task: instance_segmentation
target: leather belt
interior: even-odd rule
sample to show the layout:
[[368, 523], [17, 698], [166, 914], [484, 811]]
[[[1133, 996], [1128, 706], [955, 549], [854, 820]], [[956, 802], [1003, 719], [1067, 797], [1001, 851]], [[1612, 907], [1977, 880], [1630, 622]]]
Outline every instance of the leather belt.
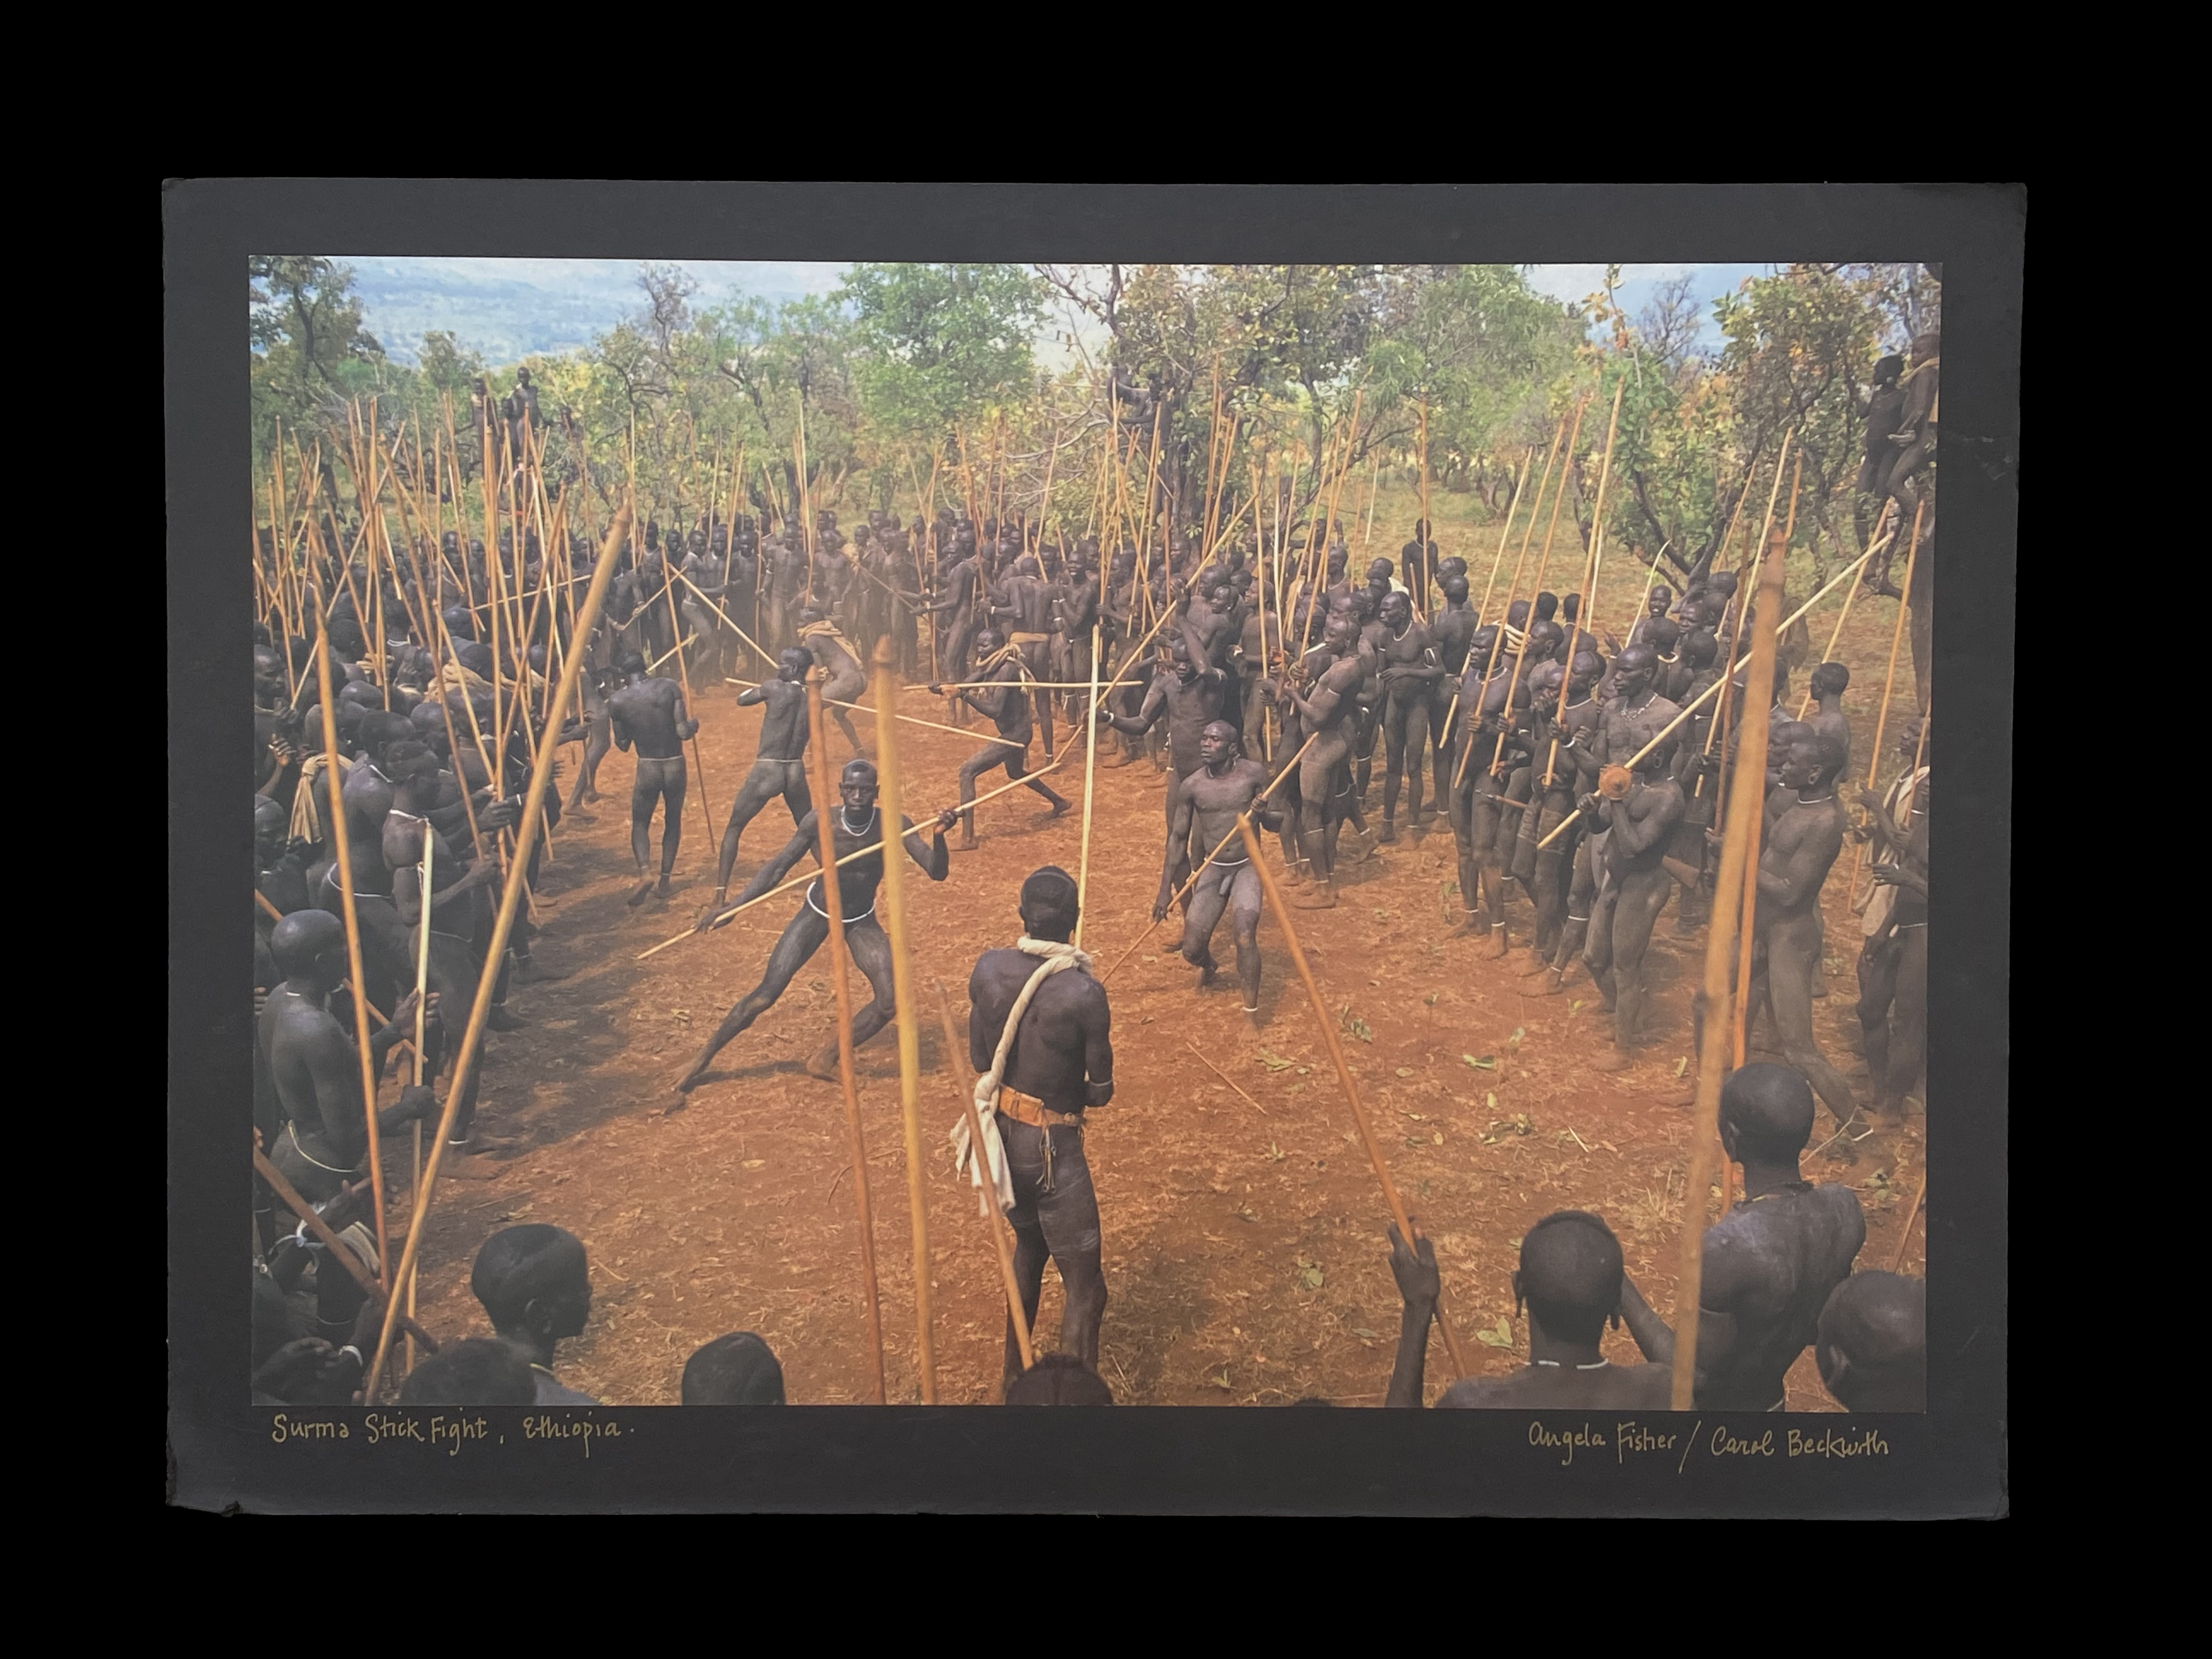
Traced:
[[1067, 1126], [1080, 1127], [1084, 1121], [1081, 1113], [1066, 1113], [1045, 1107], [1039, 1099], [1002, 1086], [996, 1109], [1005, 1115], [1017, 1121], [1040, 1127]]

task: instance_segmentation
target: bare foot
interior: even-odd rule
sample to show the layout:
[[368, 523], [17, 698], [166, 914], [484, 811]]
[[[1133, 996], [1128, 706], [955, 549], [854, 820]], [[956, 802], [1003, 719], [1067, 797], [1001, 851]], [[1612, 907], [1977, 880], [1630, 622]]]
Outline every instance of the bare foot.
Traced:
[[963, 833], [957, 847], [957, 850], [966, 851], [976, 850], [980, 840], [972, 833]]
[[1547, 956], [1540, 951], [1532, 950], [1529, 961], [1520, 971], [1520, 977], [1532, 977], [1549, 972], [1551, 964]]
[[487, 1028], [494, 1031], [508, 1032], [526, 1029], [526, 1023], [502, 1005], [496, 1005], [489, 1010], [486, 1021]]
[[1324, 909], [1336, 908], [1337, 896], [1332, 884], [1317, 883], [1312, 891], [1297, 902], [1295, 908], [1304, 909]]
[[1495, 944], [1489, 953], [1492, 958], [1501, 959], [1507, 956], [1510, 949], [1510, 929], [1501, 927], [1497, 930]]
[[1071, 810], [1073, 803], [1063, 798], [1056, 798], [1051, 809], [1049, 816], [1055, 818], [1062, 816]]
[[1547, 977], [1540, 982], [1536, 994], [1547, 996], [1561, 994], [1564, 988], [1564, 970], [1555, 967], [1550, 970]]
[[667, 898], [671, 892], [671, 878], [668, 872], [664, 872], [660, 876], [653, 890], [653, 896], [664, 899]]
[[1246, 1008], [1243, 1012], [1246, 1021], [1250, 1030], [1256, 1034], [1264, 1029], [1259, 1009], [1255, 1008]]
[[804, 1069], [809, 1076], [823, 1081], [834, 1083], [841, 1080], [839, 1064], [839, 1045], [833, 1042], [810, 1055], [805, 1063]]
[[647, 877], [641, 880], [626, 902], [627, 905], [633, 908], [641, 903], [652, 890], [654, 884], [653, 878]]
[[1386, 820], [1382, 828], [1377, 839], [1377, 845], [1395, 844], [1399, 838], [1394, 823]]
[[1634, 1062], [1632, 1054], [1615, 1045], [1609, 1045], [1599, 1051], [1591, 1062], [1593, 1069], [1604, 1073], [1618, 1073], [1628, 1069]]

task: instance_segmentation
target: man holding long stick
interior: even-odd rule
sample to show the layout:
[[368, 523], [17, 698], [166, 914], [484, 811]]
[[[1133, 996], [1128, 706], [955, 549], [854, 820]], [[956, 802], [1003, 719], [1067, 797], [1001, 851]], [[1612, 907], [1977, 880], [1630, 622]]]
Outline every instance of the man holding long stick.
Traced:
[[[1261, 963], [1256, 938], [1264, 896], [1239, 834], [1239, 818], [1261, 801], [1270, 781], [1266, 767], [1241, 755], [1237, 729], [1224, 720], [1207, 723], [1200, 734], [1200, 767], [1185, 778], [1170, 820], [1161, 884], [1152, 914], [1155, 924], [1165, 918], [1175, 887], [1191, 866], [1194, 834], [1202, 871], [1188, 908], [1181, 950], [1185, 961], [1201, 970], [1200, 987], [1212, 984], [1218, 970], [1209, 942], [1225, 909], [1233, 912], [1238, 974], [1247, 1021], [1258, 1030]], [[1284, 821], [1282, 811], [1262, 809], [1257, 813], [1263, 828], [1276, 831]]]
[[[1060, 1347], [1096, 1370], [1106, 1290], [1103, 1272], [1100, 1218], [1082, 1138], [1085, 1110], [1110, 1103], [1115, 1091], [1108, 992], [1088, 973], [1091, 960], [1070, 942], [1079, 915], [1077, 884], [1065, 871], [1049, 866], [1033, 873], [1020, 889], [1019, 909], [1024, 932], [1015, 946], [985, 952], [970, 977], [969, 1058], [980, 1074], [975, 1094], [979, 1110], [990, 1108], [979, 1158], [963, 1118], [953, 1133], [961, 1167], [979, 1187], [988, 1180], [1016, 1232], [1014, 1270], [1026, 1322], [1033, 1331], [1048, 1256], [1060, 1271], [1065, 1299]], [[1010, 1385], [1022, 1370], [1019, 1337], [1009, 1310], [1003, 1382]]]
[[[319, 1206], [336, 1198], [347, 1182], [366, 1172], [368, 1113], [353, 1042], [327, 1008], [331, 994], [349, 975], [349, 954], [344, 924], [326, 910], [305, 909], [283, 918], [270, 933], [270, 950], [283, 979], [270, 994], [258, 1019], [258, 1042], [284, 1127], [276, 1139], [270, 1162], [295, 1190]], [[317, 1280], [318, 1315], [325, 1338], [340, 1343], [351, 1330], [363, 1295], [351, 1277], [329, 1263]], [[375, 1114], [379, 1136], [435, 1115], [439, 1104], [428, 1087], [410, 1087], [395, 1104]], [[410, 1030], [418, 1000], [411, 989], [389, 1023], [368, 1036], [374, 1071], [380, 1073], [386, 1055]], [[374, 1242], [358, 1224], [346, 1231], [372, 1273], [377, 1262]], [[355, 1018], [369, 1017], [357, 994]], [[428, 1013], [436, 1014], [434, 993]]]
[[[775, 888], [801, 858], [818, 849], [817, 812], [830, 812], [847, 947], [874, 990], [874, 999], [853, 1021], [851, 1042], [855, 1050], [891, 1021], [895, 1010], [889, 942], [874, 911], [884, 866], [880, 851], [866, 856], [863, 849], [880, 847], [877, 768], [863, 758], [844, 767], [836, 805], [823, 802], [806, 814], [783, 849], [756, 874], [738, 899], [741, 904]], [[731, 1008], [694, 1063], [675, 1085], [679, 1097], [699, 1086], [716, 1054], [775, 1005], [799, 971], [828, 939], [830, 921], [816, 878], [770, 954], [761, 983]], [[945, 833], [958, 817], [949, 807], [937, 816], [932, 845], [925, 856], [918, 843], [919, 831], [910, 820], [903, 824], [905, 848], [933, 882], [944, 882], [950, 870]], [[836, 1082], [839, 1046], [834, 1039], [807, 1060], [807, 1073], [823, 1081]], [[865, 854], [848, 864], [842, 860], [857, 852]]]

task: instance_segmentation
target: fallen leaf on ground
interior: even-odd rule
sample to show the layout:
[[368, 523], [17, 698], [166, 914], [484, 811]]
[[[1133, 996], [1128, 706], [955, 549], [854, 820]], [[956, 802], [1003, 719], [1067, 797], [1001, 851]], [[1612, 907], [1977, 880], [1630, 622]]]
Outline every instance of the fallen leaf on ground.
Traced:
[[1501, 1315], [1494, 1328], [1477, 1330], [1475, 1334], [1479, 1340], [1489, 1346], [1510, 1350], [1513, 1345], [1513, 1335], [1510, 1320]]
[[1494, 1070], [1496, 1066], [1496, 1058], [1492, 1055], [1485, 1055], [1479, 1058], [1472, 1054], [1462, 1054], [1462, 1060], [1471, 1067], [1480, 1070]]

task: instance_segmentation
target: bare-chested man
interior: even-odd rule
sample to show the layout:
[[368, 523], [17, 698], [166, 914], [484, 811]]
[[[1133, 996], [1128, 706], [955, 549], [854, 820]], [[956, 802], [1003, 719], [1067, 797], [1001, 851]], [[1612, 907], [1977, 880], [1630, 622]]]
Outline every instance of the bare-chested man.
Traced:
[[[1252, 867], [1237, 820], [1260, 799], [1269, 781], [1266, 767], [1241, 755], [1238, 735], [1229, 721], [1217, 720], [1204, 726], [1200, 736], [1200, 767], [1186, 777], [1170, 823], [1162, 879], [1152, 911], [1155, 923], [1164, 919], [1173, 895], [1193, 866], [1194, 855], [1202, 871], [1192, 888], [1186, 911], [1182, 953], [1186, 961], [1201, 970], [1200, 987], [1214, 983], [1218, 966], [1210, 950], [1210, 939], [1225, 908], [1232, 915], [1239, 977], [1247, 1020], [1257, 1030], [1261, 964], [1256, 939], [1264, 896], [1258, 874]], [[1267, 830], [1279, 830], [1284, 815], [1263, 806], [1254, 817]]]
[[[1631, 779], [1625, 795], [1616, 799], [1591, 793], [1578, 802], [1591, 823], [1591, 842], [1602, 843], [1602, 867], [1594, 852], [1592, 871], [1598, 882], [1583, 958], [1601, 994], [1601, 1008], [1613, 1015], [1614, 1044], [1592, 1060], [1598, 1071], [1620, 1071], [1634, 1062], [1645, 995], [1644, 958], [1653, 927], [1674, 884], [1662, 862], [1684, 805], [1680, 787], [1668, 773], [1664, 745], [1628, 766]], [[1616, 745], [1609, 763], [1626, 767], [1636, 751], [1616, 752], [1629, 739], [1622, 734], [1654, 729], [1649, 706], [1662, 701], [1648, 690], [1648, 668], [1642, 665], [1621, 678], [1624, 687], [1641, 682], [1646, 704], [1638, 708], [1631, 696], [1621, 698], [1622, 719], [1609, 731], [1601, 714], [1601, 742]]]
[[857, 758], [865, 753], [847, 708], [840, 705], [856, 702], [867, 685], [867, 673], [858, 650], [824, 612], [810, 606], [799, 611], [799, 645], [807, 650], [826, 677], [822, 690], [827, 714], [838, 724]]
[[1357, 650], [1358, 624], [1351, 611], [1336, 611], [1328, 616], [1322, 646], [1278, 681], [1262, 681], [1262, 695], [1278, 697], [1297, 719], [1299, 743], [1312, 738], [1297, 764], [1300, 815], [1298, 835], [1301, 853], [1312, 874], [1313, 890], [1297, 902], [1304, 908], [1332, 908], [1337, 902], [1335, 848], [1342, 813], [1339, 799], [1351, 793], [1348, 775], [1352, 735], [1351, 718], [1366, 672]]
[[[1053, 677], [1050, 662], [1057, 590], [1045, 580], [1040, 562], [1034, 555], [1019, 557], [1012, 572], [1003, 581], [992, 613], [1006, 620], [1006, 642], [1019, 655], [1028, 682], [1049, 682]], [[1044, 750], [1049, 755], [1054, 748], [1052, 694], [1042, 690], [1030, 691]]]
[[[977, 778], [1003, 768], [1010, 780], [1023, 782], [1050, 803], [1054, 817], [1065, 813], [1072, 805], [1038, 777], [1030, 777], [1027, 763], [1036, 707], [1029, 692], [1026, 664], [1013, 647], [1002, 645], [995, 630], [986, 629], [976, 637], [987, 669], [988, 686], [967, 688], [957, 694], [958, 699], [993, 720], [998, 736], [963, 762], [959, 775], [962, 802], [975, 799]], [[977, 844], [972, 809], [962, 814], [962, 850], [973, 850]], [[932, 695], [943, 695], [944, 686], [932, 683]]]
[[1924, 1085], [1926, 1055], [1929, 842], [1932, 781], [1932, 728], [1923, 736], [1916, 720], [1900, 733], [1899, 753], [1920, 761], [1882, 793], [1863, 789], [1858, 798], [1869, 813], [1875, 846], [1869, 888], [1863, 903], [1863, 946], [1856, 968], [1861, 993], [1857, 1008], [1867, 1066], [1881, 1110], [1902, 1115], [1906, 1097]]
[[[1015, 1271], [1027, 1322], [1034, 1325], [1047, 1258], [1060, 1270], [1065, 1299], [1059, 1347], [1095, 1368], [1107, 1291], [1103, 1274], [1101, 1228], [1096, 1194], [1084, 1146], [1085, 1113], [1114, 1099], [1114, 1064], [1108, 994], [1078, 956], [1078, 966], [1038, 977], [1008, 1047], [994, 1116], [1014, 1200], [1007, 1216], [1016, 1234]], [[1020, 890], [1023, 945], [986, 951], [978, 960], [969, 983], [970, 1062], [983, 1079], [993, 1073], [1009, 1018], [1042, 963], [1057, 951], [1066, 954], [1079, 914], [1077, 884], [1065, 872], [1051, 866], [1032, 873]], [[1019, 1345], [1008, 1317], [1003, 1373], [1009, 1384], [1021, 1371]]]
[[[626, 752], [635, 747], [637, 760], [631, 803], [631, 848], [641, 881], [627, 902], [635, 907], [650, 893], [666, 898], [680, 842], [688, 777], [682, 746], [698, 730], [698, 721], [687, 714], [681, 686], [673, 679], [648, 677], [643, 658], [631, 650], [618, 663], [624, 683], [607, 701], [614, 744]], [[651, 830], [655, 807], [665, 802], [660, 867], [657, 884], [650, 872]]]
[[[1655, 690], [1658, 660], [1651, 646], [1641, 643], [1621, 651], [1612, 667], [1616, 695], [1601, 708], [1594, 742], [1600, 766], [1626, 768], [1679, 714], [1679, 709]], [[1581, 953], [1595, 970], [1586, 949], [1598, 936], [1594, 921], [1599, 902], [1623, 867], [1610, 862], [1607, 823], [1588, 810], [1583, 820], [1587, 826], [1577, 853], [1565, 919], [1547, 992], [1558, 992], [1572, 958]], [[1663, 862], [1682, 813], [1680, 788], [1677, 784], [1666, 836], [1633, 855], [1667, 880]], [[1672, 745], [1662, 743], [1632, 769], [1636, 782], [1651, 785], [1662, 772], [1671, 777]], [[1666, 899], [1665, 885], [1649, 890], [1640, 880], [1638, 909], [1648, 905], [1654, 921]], [[1604, 1006], [1616, 1014], [1616, 1031], [1620, 1030], [1618, 999], [1608, 995]], [[1636, 910], [1626, 918], [1633, 942]], [[1644, 939], [1648, 943], [1650, 921], [1644, 924]], [[1616, 909], [1612, 926], [1619, 927], [1622, 920]], [[1610, 940], [1601, 948], [1608, 954], [1613, 947]], [[1641, 843], [1641, 832], [1629, 839]]]
[[[871, 762], [856, 758], [842, 769], [838, 804], [830, 807], [836, 859], [866, 849], [876, 849], [839, 866], [836, 872], [847, 950], [874, 991], [873, 1000], [854, 1015], [851, 1039], [856, 1049], [892, 1020], [896, 1012], [888, 937], [875, 915], [878, 888], [882, 878], [882, 829], [877, 770]], [[762, 982], [734, 1005], [675, 1088], [680, 1097], [699, 1085], [716, 1054], [775, 1005], [798, 972], [827, 939], [830, 923], [819, 891], [821, 876], [805, 889], [797, 912], [771, 951]], [[735, 902], [742, 904], [775, 888], [804, 856], [820, 854], [816, 811], [805, 814], [789, 842], [756, 874]], [[949, 808], [935, 819], [932, 848], [924, 854], [912, 819], [903, 819], [902, 845], [933, 882], [945, 881], [950, 866], [945, 834], [957, 815]], [[805, 1062], [808, 1074], [830, 1082], [837, 1079], [838, 1043], [834, 1037]], [[702, 916], [696, 931], [709, 931], [730, 911]]]
[[[1785, 1374], [1817, 1334], [1819, 1316], [1833, 1289], [1848, 1277], [1866, 1233], [1858, 1199], [1847, 1186], [1816, 1186], [1802, 1179], [1798, 1163], [1815, 1120], [1813, 1091], [1803, 1078], [1786, 1066], [1756, 1061], [1731, 1073], [1721, 1091], [1720, 1132], [1729, 1158], [1741, 1165], [1745, 1199], [1704, 1235], [1695, 1402], [1699, 1410], [1775, 1411], [1785, 1406]], [[1672, 1366], [1674, 1335], [1631, 1285], [1623, 1286], [1622, 1310], [1639, 1348], [1656, 1362]]]
[[813, 659], [809, 653], [793, 647], [781, 653], [776, 679], [742, 690], [735, 699], [738, 707], [763, 706], [755, 763], [738, 793], [721, 840], [712, 911], [720, 908], [733, 870], [743, 831], [760, 811], [780, 796], [797, 826], [812, 806], [804, 758], [811, 732], [804, 681]]
[[1168, 784], [1164, 811], [1171, 818], [1179, 795], [1181, 781], [1200, 765], [1199, 735], [1207, 722], [1224, 717], [1226, 676], [1190, 654], [1187, 641], [1179, 636], [1170, 641], [1166, 663], [1158, 665], [1134, 715], [1118, 714], [1103, 704], [1099, 717], [1126, 735], [1142, 737], [1164, 718], [1167, 729]]
[[[1566, 925], [1574, 860], [1590, 827], [1579, 819], [1548, 846], [1540, 845], [1573, 810], [1577, 799], [1595, 789], [1601, 765], [1595, 745], [1601, 707], [1592, 692], [1606, 668], [1601, 659], [1586, 650], [1574, 657], [1563, 709], [1558, 694], [1559, 664], [1547, 665], [1547, 674], [1538, 682], [1532, 762], [1532, 808], [1518, 816], [1528, 820], [1517, 843], [1515, 872], [1528, 885], [1537, 915], [1531, 962], [1525, 973], [1534, 975], [1549, 970]], [[1591, 895], [1584, 895], [1585, 913]]]
[[[345, 924], [326, 910], [306, 909], [287, 916], [272, 929], [270, 948], [282, 978], [258, 1016], [257, 1037], [283, 1127], [270, 1155], [272, 1163], [304, 1199], [319, 1206], [337, 1197], [348, 1182], [360, 1178], [368, 1154], [368, 1123], [356, 1043], [328, 1009], [330, 996], [348, 975]], [[362, 1297], [355, 1280], [333, 1263], [318, 1273], [318, 1313], [327, 1339], [339, 1342], [349, 1330]], [[431, 1089], [409, 1087], [396, 1103], [376, 1113], [378, 1133], [387, 1134], [410, 1121], [436, 1121], [439, 1108]], [[386, 1056], [402, 1037], [410, 1036], [416, 1001], [411, 988], [387, 1024], [370, 1035], [372, 1065], [380, 1073]], [[433, 1005], [425, 1019], [437, 1017]]]
[[1844, 843], [1847, 822], [1834, 785], [1842, 760], [1838, 744], [1811, 726], [1792, 723], [1780, 770], [1781, 810], [1770, 808], [1759, 858], [1752, 976], [1747, 1030], [1755, 1033], [1762, 1007], [1771, 1013], [1784, 1059], [1810, 1081], [1840, 1124], [1848, 1121], [1856, 1106], [1848, 1084], [1819, 1051], [1812, 1025], [1813, 980], [1823, 971], [1824, 928], [1819, 898], [1828, 872]]
[[1431, 760], [1428, 728], [1435, 687], [1447, 672], [1428, 626], [1416, 620], [1407, 594], [1394, 591], [1382, 599], [1380, 679], [1386, 752], [1382, 823], [1379, 840], [1386, 844], [1396, 841], [1395, 817], [1401, 781], [1406, 785], [1408, 830], [1418, 836], [1423, 830], [1423, 793]]
[[1825, 662], [1815, 666], [1809, 678], [1809, 689], [1814, 705], [1806, 721], [1818, 733], [1835, 743], [1842, 756], [1838, 775], [1848, 775], [1850, 771], [1850, 732], [1849, 720], [1842, 708], [1842, 698], [1851, 680], [1849, 666], [1839, 662]]

